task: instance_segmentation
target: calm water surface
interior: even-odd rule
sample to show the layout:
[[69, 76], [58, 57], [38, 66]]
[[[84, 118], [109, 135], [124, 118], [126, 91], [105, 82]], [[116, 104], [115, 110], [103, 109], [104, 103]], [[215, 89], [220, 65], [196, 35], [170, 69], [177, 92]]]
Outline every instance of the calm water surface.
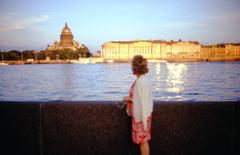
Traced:
[[[130, 64], [124, 63], [118, 64], [91, 64], [81, 65], [77, 64], [31, 65], [16, 65], [0, 66], [0, 100], [23, 101], [34, 101], [71, 100], [122, 100], [122, 96], [128, 95], [129, 88], [136, 77], [131, 72], [131, 68]], [[184, 101], [188, 100], [201, 101], [221, 101], [240, 100], [240, 62], [198, 62], [196, 63], [149, 63], [150, 70], [148, 76], [152, 85], [154, 100], [171, 101]]]

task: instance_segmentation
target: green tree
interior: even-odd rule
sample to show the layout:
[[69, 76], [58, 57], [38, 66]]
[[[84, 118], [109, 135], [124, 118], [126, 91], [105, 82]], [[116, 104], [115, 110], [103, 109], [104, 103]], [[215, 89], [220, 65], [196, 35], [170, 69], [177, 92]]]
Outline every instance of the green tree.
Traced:
[[43, 49], [42, 51], [36, 52], [37, 58], [38, 60], [42, 60], [46, 59], [45, 51]]
[[34, 51], [32, 50], [24, 50], [26, 51], [22, 51], [23, 59], [24, 60], [30, 59], [34, 59], [35, 57]]
[[0, 59], [2, 62], [4, 55], [4, 54], [0, 49]]
[[77, 50], [77, 51], [81, 58], [82, 57], [91, 57], [92, 55], [89, 51], [88, 47], [84, 45], [82, 47]]
[[91, 57], [92, 55], [89, 51], [89, 50], [84, 44], [83, 46], [75, 51], [74, 51], [71, 49], [55, 50], [47, 50], [43, 53], [45, 53], [45, 57], [50, 57], [50, 59], [55, 60], [56, 58], [57, 53], [59, 55], [59, 59], [63, 60], [72, 59], [78, 59], [80, 57]]
[[18, 60], [21, 60], [21, 52], [16, 50], [10, 50], [12, 51], [8, 51], [4, 56], [4, 59], [7, 60], [16, 60], [14, 61]]

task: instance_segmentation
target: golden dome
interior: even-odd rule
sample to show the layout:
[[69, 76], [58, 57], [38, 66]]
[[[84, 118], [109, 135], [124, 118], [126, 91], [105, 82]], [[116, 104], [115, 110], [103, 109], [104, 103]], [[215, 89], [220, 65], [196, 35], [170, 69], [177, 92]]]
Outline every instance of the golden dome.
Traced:
[[71, 31], [67, 24], [68, 23], [65, 23], [65, 27], [64, 27], [60, 36], [60, 45], [64, 47], [72, 47], [73, 45], [73, 40], [74, 42], [73, 37], [73, 36]]
[[72, 33], [70, 29], [67, 24], [68, 23], [65, 23], [65, 27], [63, 29], [61, 34], [70, 34], [71, 36]]

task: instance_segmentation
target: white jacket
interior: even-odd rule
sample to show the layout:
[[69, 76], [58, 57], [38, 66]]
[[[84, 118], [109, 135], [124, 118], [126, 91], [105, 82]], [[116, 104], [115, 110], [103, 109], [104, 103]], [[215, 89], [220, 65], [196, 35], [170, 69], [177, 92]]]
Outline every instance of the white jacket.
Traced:
[[147, 128], [147, 120], [148, 116], [150, 116], [153, 110], [153, 103], [151, 87], [150, 86], [147, 78], [146, 75], [141, 75], [137, 80], [133, 89], [133, 112], [136, 122], [140, 122], [141, 121], [143, 122], [144, 130], [148, 129]]

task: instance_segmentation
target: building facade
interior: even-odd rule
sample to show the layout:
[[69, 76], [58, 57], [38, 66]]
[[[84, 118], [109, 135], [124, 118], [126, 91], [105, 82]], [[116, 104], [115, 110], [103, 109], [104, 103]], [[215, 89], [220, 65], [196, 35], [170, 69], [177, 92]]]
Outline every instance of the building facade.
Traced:
[[173, 41], [151, 40], [139, 40], [135, 41], [113, 41], [102, 44], [102, 50], [101, 57], [107, 59], [120, 60], [124, 60], [131, 59], [135, 55], [142, 55], [148, 59], [156, 59], [172, 61], [209, 61], [240, 60], [240, 43], [216, 44], [218, 45], [202, 45], [195, 41]]
[[236, 60], [240, 60], [240, 44], [236, 43], [231, 43], [229, 44], [211, 45], [206, 46], [202, 45], [200, 53], [200, 56], [202, 60], [213, 61], [221, 61]]
[[74, 50], [78, 50], [77, 49], [82, 47], [82, 45], [78, 43], [78, 42], [74, 40], [74, 37], [72, 33], [70, 28], [68, 26], [66, 22], [65, 25], [63, 29], [62, 30], [60, 37], [60, 42], [56, 40], [55, 40], [53, 45], [48, 45], [47, 50], [57, 50], [70, 49], [76, 51]]
[[180, 59], [178, 60], [185, 59], [198, 59], [200, 56], [200, 50], [201, 46], [198, 42], [194, 41], [194, 42], [173, 41], [151, 40], [138, 40], [136, 41], [114, 41], [108, 42], [102, 45], [102, 57], [106, 59], [130, 59], [135, 55], [143, 55], [145, 58], [150, 59], [158, 59], [169, 60], [173, 59], [175, 60]]

